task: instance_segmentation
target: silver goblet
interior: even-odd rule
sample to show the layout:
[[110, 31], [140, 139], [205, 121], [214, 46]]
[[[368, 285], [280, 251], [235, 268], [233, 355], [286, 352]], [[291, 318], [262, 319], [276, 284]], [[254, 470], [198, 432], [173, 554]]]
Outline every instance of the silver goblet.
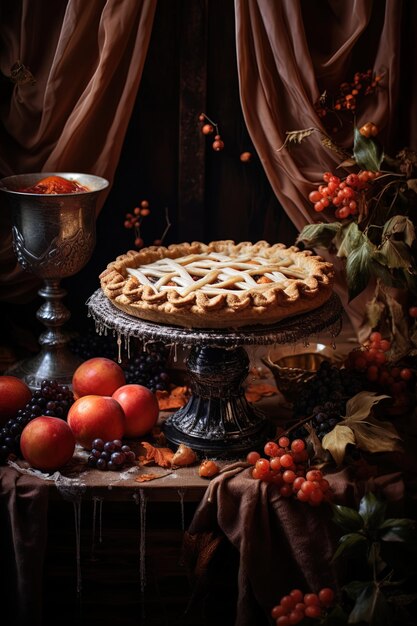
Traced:
[[[36, 313], [37, 318], [47, 329], [38, 337], [41, 349], [38, 354], [13, 366], [6, 372], [22, 379], [33, 389], [39, 389], [43, 379], [54, 379], [63, 384], [70, 384], [74, 370], [82, 361], [68, 350], [69, 335], [62, 327], [70, 317], [70, 313], [62, 301], [67, 292], [59, 286], [61, 279], [75, 274], [83, 268], [90, 258], [95, 245], [95, 210], [98, 194], [110, 184], [106, 179], [92, 175], [77, 173], [49, 173], [44, 172], [10, 176], [0, 180], [0, 189], [5, 195], [12, 212], [13, 247], [20, 265], [42, 279], [44, 284], [38, 293], [45, 301]], [[38, 194], [18, 190], [32, 187], [47, 176], [57, 176], [80, 183], [87, 191], [57, 194]]]

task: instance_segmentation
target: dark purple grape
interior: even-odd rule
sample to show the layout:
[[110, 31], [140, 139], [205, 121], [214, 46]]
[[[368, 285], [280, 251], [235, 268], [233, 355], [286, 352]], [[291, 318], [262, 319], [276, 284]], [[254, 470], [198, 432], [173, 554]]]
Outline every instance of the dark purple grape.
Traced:
[[126, 461], [126, 457], [124, 453], [122, 452], [113, 452], [111, 456], [111, 461], [114, 465], [119, 467], [123, 465]]
[[102, 451], [104, 448], [104, 440], [99, 438], [93, 439], [92, 446], [94, 449]]
[[97, 458], [96, 465], [97, 469], [101, 470], [103, 471], [107, 469], [107, 467], [108, 461], [103, 458], [99, 458], [98, 460]]
[[93, 454], [90, 454], [87, 461], [88, 466], [92, 467], [96, 467], [97, 459]]

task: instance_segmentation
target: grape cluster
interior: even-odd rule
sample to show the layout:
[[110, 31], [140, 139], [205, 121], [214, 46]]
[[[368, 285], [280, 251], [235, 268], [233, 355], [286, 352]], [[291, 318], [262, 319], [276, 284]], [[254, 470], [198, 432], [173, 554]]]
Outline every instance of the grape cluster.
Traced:
[[327, 610], [334, 604], [335, 594], [331, 588], [326, 587], [321, 589], [318, 593], [304, 593], [298, 589], [293, 589], [289, 594], [282, 597], [279, 604], [273, 607], [271, 611], [271, 616], [275, 621], [276, 626], [288, 626], [300, 623], [305, 617], [314, 618], [323, 618]]
[[291, 440], [286, 436], [281, 436], [278, 441], [268, 441], [264, 448], [265, 458], [255, 451], [248, 452], [247, 462], [254, 466], [252, 473], [253, 478], [270, 482], [277, 486], [281, 496], [288, 498], [294, 495], [298, 500], [308, 503], [313, 506], [317, 506], [323, 501], [330, 498], [330, 486], [320, 470], [312, 468], [308, 470], [307, 463], [309, 457], [305, 443], [302, 439]]
[[302, 388], [294, 401], [293, 410], [294, 416], [299, 418], [306, 417], [313, 414], [316, 407], [321, 406], [330, 401], [340, 403], [342, 412], [344, 409], [346, 400], [363, 390], [364, 386], [364, 382], [362, 374], [354, 369], [340, 368], [332, 364], [328, 361], [323, 361], [320, 365], [314, 377], [307, 382], [303, 384]]
[[161, 343], [156, 343], [149, 347], [147, 352], [142, 352], [125, 367], [126, 382], [129, 384], [139, 384], [148, 387], [152, 392], [168, 390], [170, 383], [170, 378], [167, 369], [167, 362], [169, 353], [167, 347]]
[[94, 330], [89, 329], [86, 333], [77, 337], [72, 339], [69, 344], [70, 350], [84, 361], [88, 360], [95, 357], [101, 357], [113, 359], [117, 356], [117, 346], [115, 339], [112, 335], [100, 335]]
[[324, 405], [315, 407], [313, 413], [312, 424], [317, 435], [320, 440], [333, 429], [341, 421], [345, 406], [345, 402], [335, 402], [327, 401]]
[[13, 416], [12, 415], [0, 431], [0, 464], [4, 464], [11, 455], [20, 456], [20, 437], [24, 427], [32, 420], [41, 415], [58, 417], [65, 420], [69, 410], [74, 401], [74, 397], [72, 392], [69, 387], [65, 385], [60, 385], [56, 380], [43, 380], [41, 384], [41, 388], [33, 393], [31, 400]]
[[114, 440], [106, 442], [102, 439], [98, 438], [92, 442], [92, 448], [88, 457], [87, 463], [89, 467], [95, 468], [104, 471], [108, 470], [117, 471], [121, 470], [126, 465], [130, 465], [134, 463], [136, 458], [135, 454], [128, 445], [124, 445], [121, 440]]
[[310, 192], [308, 198], [313, 205], [316, 212], [321, 212], [332, 205], [335, 209], [335, 217], [339, 219], [345, 219], [358, 213], [360, 202], [360, 194], [368, 189], [369, 182], [375, 179], [380, 173], [364, 170], [357, 174], [351, 173], [343, 180], [330, 172], [325, 172], [323, 175], [324, 184], [319, 185], [318, 189]]

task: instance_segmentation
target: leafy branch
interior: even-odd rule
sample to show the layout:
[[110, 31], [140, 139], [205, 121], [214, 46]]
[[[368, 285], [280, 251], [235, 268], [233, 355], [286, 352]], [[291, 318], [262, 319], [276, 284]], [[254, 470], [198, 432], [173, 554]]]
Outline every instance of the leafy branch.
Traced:
[[[343, 505], [332, 505], [333, 520], [345, 533], [340, 537], [338, 547], [333, 557], [333, 561], [342, 558], [357, 561], [365, 577], [359, 580], [352, 580], [342, 587], [347, 599], [343, 607], [346, 617], [345, 624], [366, 624], [378, 626], [409, 623], [410, 614], [404, 609], [411, 604], [417, 599], [417, 593], [407, 590], [412, 584], [402, 572], [398, 572], [393, 564], [389, 563], [389, 550], [384, 550], [393, 543], [397, 546], [402, 546], [401, 553], [403, 557], [408, 554], [414, 560], [416, 556], [416, 548], [415, 521], [407, 518], [386, 518], [387, 503], [370, 492], [361, 498], [358, 510]], [[414, 579], [417, 572], [415, 566], [409, 577]]]
[[378, 452], [400, 451], [400, 436], [391, 422], [379, 420], [372, 416], [373, 406], [390, 397], [386, 395], [377, 395], [373, 392], [363, 391], [350, 398], [346, 405], [346, 416], [322, 439], [322, 447], [330, 452], [335, 462], [339, 465], [343, 463], [347, 446], [351, 444], [355, 445], [360, 449], [373, 453]]

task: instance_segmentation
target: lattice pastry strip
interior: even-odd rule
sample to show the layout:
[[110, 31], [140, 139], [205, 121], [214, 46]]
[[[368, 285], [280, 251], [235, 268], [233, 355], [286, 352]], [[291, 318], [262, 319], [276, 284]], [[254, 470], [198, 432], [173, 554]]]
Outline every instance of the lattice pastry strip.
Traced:
[[[149, 286], [157, 293], [164, 290], [175, 289], [183, 296], [187, 296], [191, 292], [200, 290], [206, 293], [217, 294], [226, 293], [237, 293], [249, 289], [264, 290], [266, 282], [280, 284], [285, 288], [288, 283], [288, 278], [304, 278], [305, 274], [295, 266], [289, 267], [288, 259], [273, 263], [270, 259], [259, 257], [252, 258], [249, 254], [234, 258], [216, 253], [212, 253], [205, 256], [197, 255], [189, 255], [175, 259], [164, 258], [138, 268], [127, 268], [127, 272], [138, 280], [140, 284]], [[252, 277], [262, 278], [260, 283]]]
[[269, 324], [290, 316], [314, 309], [324, 303], [331, 296], [334, 277], [333, 265], [307, 251], [301, 251], [295, 247], [286, 248], [282, 243], [271, 245], [264, 241], [255, 243], [245, 242], [237, 244], [229, 240], [206, 243], [197, 242], [176, 244], [167, 247], [149, 247], [138, 252], [130, 251], [116, 258], [99, 276], [104, 293], [120, 309], [140, 318], [162, 323], [191, 327], [218, 328], [237, 327], [256, 324]]

